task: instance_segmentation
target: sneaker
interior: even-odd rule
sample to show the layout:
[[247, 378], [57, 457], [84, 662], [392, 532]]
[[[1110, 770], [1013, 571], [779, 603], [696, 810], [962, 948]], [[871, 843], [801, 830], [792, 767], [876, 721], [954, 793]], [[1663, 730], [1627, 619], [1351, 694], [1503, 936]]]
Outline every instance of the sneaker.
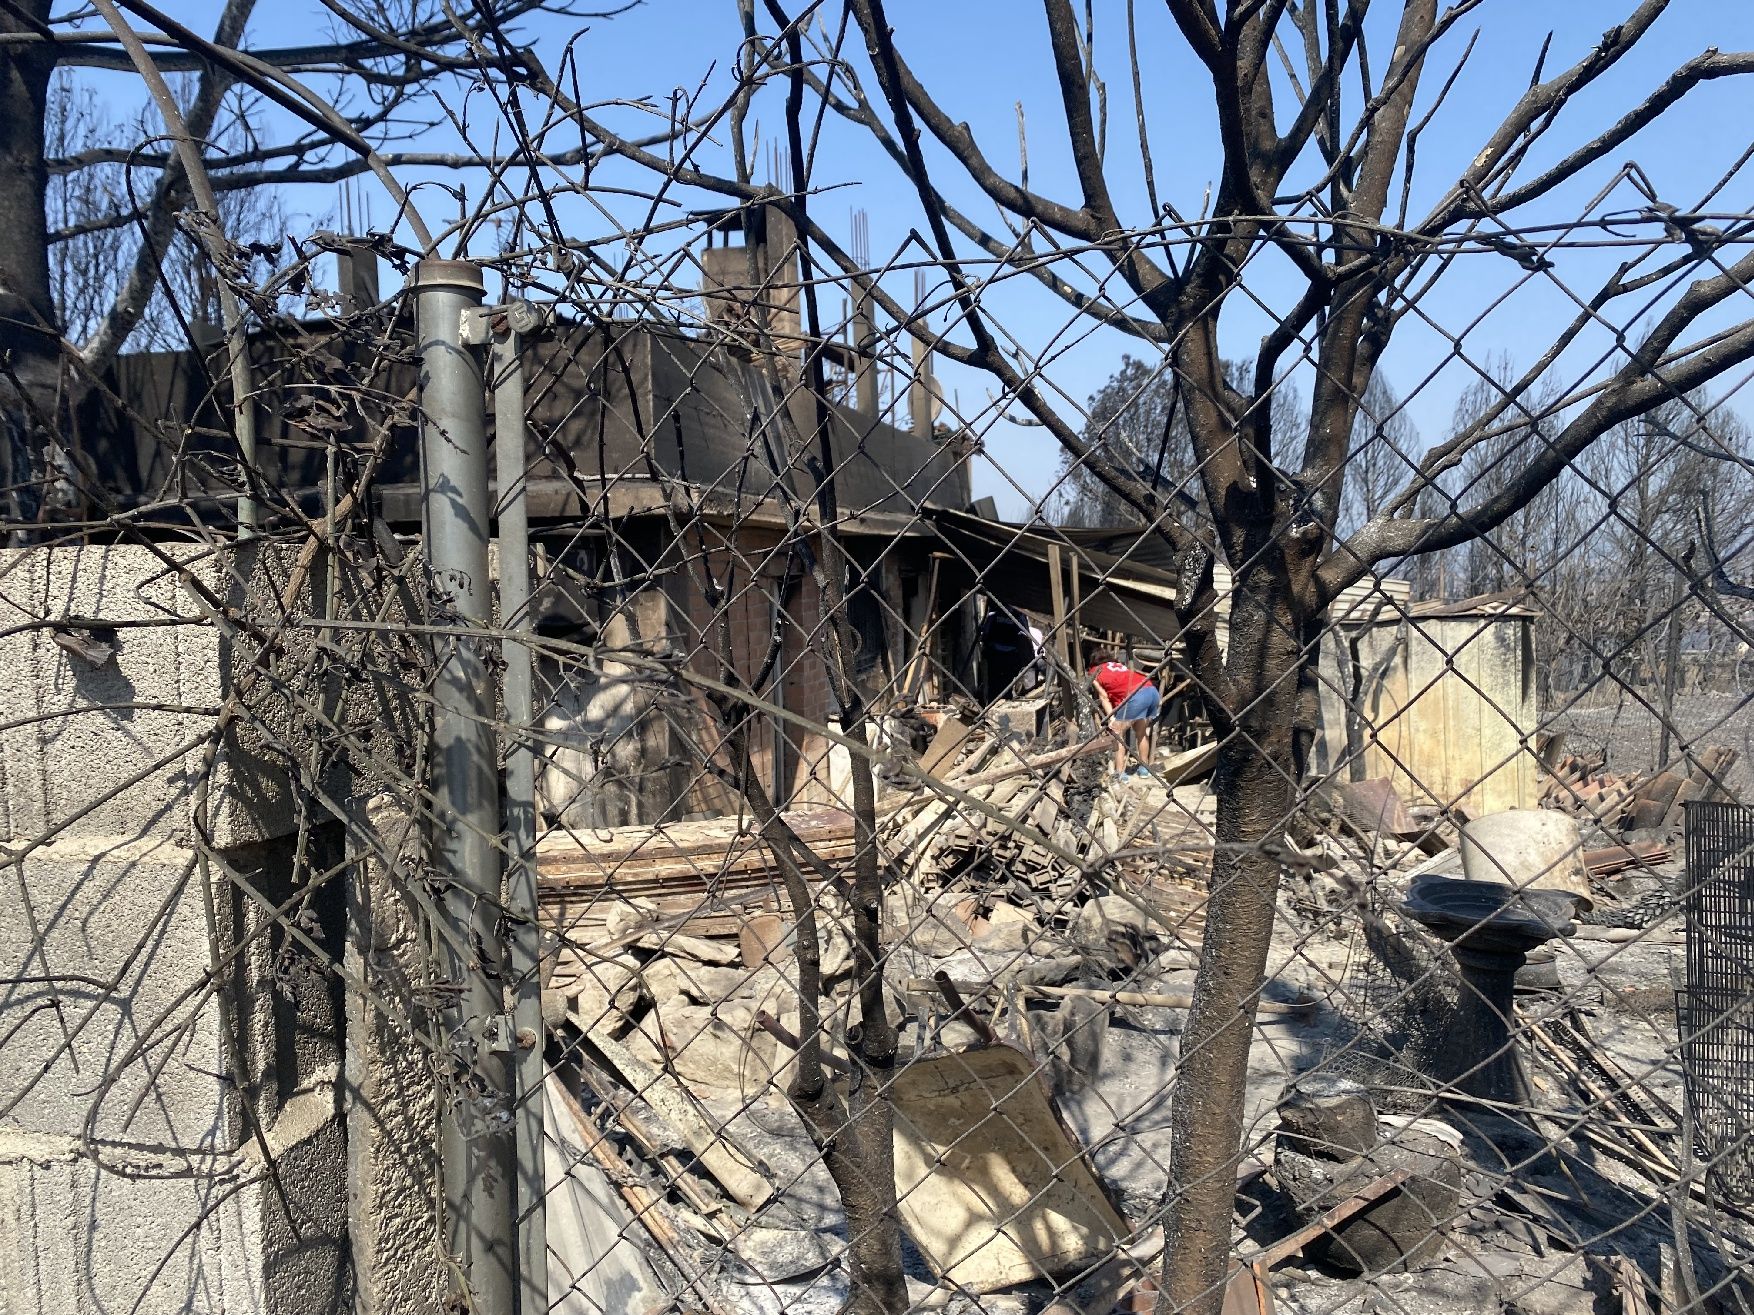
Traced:
[[1152, 769], [1149, 765], [1141, 764], [1131, 768], [1130, 774], [1134, 776], [1148, 776], [1152, 774]]

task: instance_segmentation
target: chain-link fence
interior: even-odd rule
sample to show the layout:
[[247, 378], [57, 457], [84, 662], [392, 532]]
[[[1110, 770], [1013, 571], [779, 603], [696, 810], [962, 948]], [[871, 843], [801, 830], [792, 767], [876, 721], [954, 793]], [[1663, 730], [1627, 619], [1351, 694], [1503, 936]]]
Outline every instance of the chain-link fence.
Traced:
[[[112, 43], [157, 99], [167, 222], [217, 321], [94, 369], [49, 320], [8, 310], [8, 546], [0, 557], [0, 756], [7, 879], [0, 929], [0, 1288], [8, 1311], [648, 1312], [1746, 1312], [1754, 1302], [1752, 802], [1754, 445], [1737, 410], [1754, 343], [1739, 147], [1710, 186], [1672, 197], [1618, 152], [1748, 61], [1712, 51], [1605, 116], [1590, 99], [1664, 6], [1645, 3], [1569, 68], [1544, 65], [1435, 191], [1413, 183], [1416, 148], [1468, 69], [1467, 12], [1409, 2], [1383, 33], [1356, 6], [1171, 4], [1158, 29], [1126, 7], [1131, 93], [1098, 75], [1097, 14], [1045, 4], [1068, 201], [1031, 190], [1022, 101], [1018, 171], [996, 166], [872, 0], [798, 14], [748, 4], [720, 74], [667, 106], [584, 98], [574, 51], [551, 59], [489, 10], [397, 37], [352, 14], [352, 51], [273, 66], [130, 3], [77, 40]], [[146, 44], [218, 69], [377, 179], [398, 209], [378, 231], [309, 233], [276, 250], [227, 233], [211, 111], [171, 94]], [[448, 230], [397, 165], [295, 73], [392, 75], [432, 79], [473, 182]], [[1191, 208], [1157, 196], [1144, 36], [1216, 84], [1217, 189]], [[837, 151], [858, 139], [906, 219], [830, 221]], [[1119, 363], [1085, 406], [1064, 395], [1062, 358], [1098, 350]]]

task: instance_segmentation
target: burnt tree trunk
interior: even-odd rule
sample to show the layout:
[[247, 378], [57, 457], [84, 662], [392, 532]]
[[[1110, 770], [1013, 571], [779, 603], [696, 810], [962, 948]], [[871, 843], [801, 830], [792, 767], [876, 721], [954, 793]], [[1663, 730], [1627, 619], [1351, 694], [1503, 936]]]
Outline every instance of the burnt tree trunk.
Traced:
[[[810, 1112], [826, 1166], [838, 1190], [847, 1219], [849, 1293], [845, 1315], [900, 1315], [908, 1308], [894, 1170], [894, 1110], [888, 1094], [899, 1047], [898, 1027], [888, 1012], [880, 934], [883, 902], [882, 860], [876, 836], [876, 787], [869, 755], [856, 750], [850, 754], [855, 849], [851, 904], [853, 956], [861, 1020], [847, 1039], [853, 1069], [846, 1094], [845, 1119], [824, 1120], [821, 1103]], [[867, 743], [867, 708], [850, 659], [856, 645], [845, 591], [854, 563], [837, 529], [841, 519], [836, 473], [838, 465], [822, 350], [812, 345], [805, 358], [805, 381], [812, 406], [822, 553], [814, 566], [823, 606], [824, 660], [844, 734], [860, 745]], [[805, 57], [800, 33], [776, 0], [764, 0], [769, 13], [785, 34], [789, 67], [785, 122], [793, 193], [784, 211], [794, 234], [808, 234], [810, 187], [804, 137]], [[795, 246], [807, 341], [815, 345], [824, 341], [811, 243], [801, 239]]]
[[50, 0], [20, 0], [16, 5], [0, 7], [0, 42], [0, 487], [14, 522], [37, 519], [57, 404], [59, 337], [50, 281], [46, 213], [47, 173], [44, 156], [44, 119], [49, 83], [55, 65], [54, 48], [48, 41], [28, 42], [27, 37], [45, 28], [51, 10]]
[[1234, 560], [1256, 559], [1236, 576], [1226, 666], [1235, 721], [1219, 750], [1214, 787], [1217, 803], [1216, 843], [1198, 977], [1181, 1044], [1178, 1076], [1172, 1101], [1172, 1156], [1164, 1271], [1157, 1310], [1185, 1315], [1218, 1315], [1223, 1287], [1209, 1287], [1203, 1275], [1225, 1273], [1228, 1262], [1250, 1044], [1260, 986], [1264, 979], [1281, 873], [1278, 843], [1294, 806], [1308, 748], [1309, 667], [1316, 659], [1300, 642], [1307, 630], [1294, 604], [1293, 565], [1273, 546], [1252, 545]]

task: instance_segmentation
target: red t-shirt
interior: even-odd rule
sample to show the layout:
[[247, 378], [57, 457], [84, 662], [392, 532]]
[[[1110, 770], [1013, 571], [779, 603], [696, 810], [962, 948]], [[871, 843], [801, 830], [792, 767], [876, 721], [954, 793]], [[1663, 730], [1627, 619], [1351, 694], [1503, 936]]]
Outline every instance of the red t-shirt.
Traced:
[[1112, 706], [1117, 709], [1137, 690], [1151, 683], [1150, 677], [1135, 670], [1123, 663], [1110, 661], [1091, 667], [1089, 672], [1110, 700]]

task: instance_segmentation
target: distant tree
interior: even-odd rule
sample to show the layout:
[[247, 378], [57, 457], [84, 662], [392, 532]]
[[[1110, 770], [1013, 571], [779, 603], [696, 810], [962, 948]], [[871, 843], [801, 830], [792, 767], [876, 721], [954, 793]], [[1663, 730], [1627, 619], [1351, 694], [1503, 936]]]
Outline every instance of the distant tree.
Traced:
[[[1519, 386], [1518, 371], [1508, 356], [1499, 355], [1486, 361], [1480, 375], [1462, 393], [1453, 412], [1450, 434], [1463, 434], [1489, 423], [1492, 433], [1473, 447], [1444, 483], [1451, 496], [1461, 502], [1494, 494], [1515, 484], [1522, 470], [1541, 455], [1561, 427], [1563, 398], [1550, 378]], [[1453, 575], [1458, 597], [1526, 588], [1545, 579], [1575, 538], [1569, 533], [1566, 491], [1573, 482], [1571, 471], [1564, 471], [1516, 512], [1454, 552]]]
[[[1192, 450], [1184, 410], [1177, 402], [1174, 373], [1160, 362], [1155, 366], [1127, 353], [1113, 375], [1086, 401], [1085, 442], [1115, 462], [1164, 490], [1166, 500], [1194, 496], [1187, 481], [1192, 467]], [[1087, 527], [1123, 524], [1137, 519], [1133, 508], [1103, 483], [1087, 465], [1062, 452], [1056, 488], [1053, 520], [1070, 526]]]
[[1354, 532], [1386, 509], [1393, 495], [1406, 484], [1424, 450], [1420, 435], [1384, 375], [1373, 373], [1358, 406], [1351, 449], [1346, 458], [1345, 483], [1337, 527], [1342, 535]]
[[[105, 157], [157, 134], [143, 123], [115, 123], [104, 100], [67, 70], [59, 70], [51, 83], [45, 120], [46, 146], [51, 164], [46, 200], [50, 233], [56, 237], [49, 249], [51, 292], [68, 342], [91, 346], [121, 296], [141, 240], [134, 227], [113, 224], [112, 218], [138, 209], [141, 194], [151, 192], [155, 170], [139, 170], [117, 160], [77, 167], [72, 162], [88, 157]], [[193, 243], [172, 241], [163, 252], [139, 321], [118, 344], [172, 350], [188, 346], [192, 324], [218, 325], [222, 319], [212, 264]], [[278, 188], [232, 189], [219, 193], [221, 228], [234, 242], [264, 249], [278, 246], [286, 233], [286, 216]], [[245, 127], [261, 101], [238, 87], [228, 94], [229, 105], [215, 134], [219, 151], [244, 150], [249, 138]], [[178, 80], [186, 93], [192, 81], [184, 74]]]
[[1697, 538], [1702, 509], [1709, 506], [1716, 530], [1730, 543], [1743, 543], [1754, 526], [1754, 442], [1742, 417], [1700, 392], [1662, 405], [1640, 419], [1615, 427], [1577, 466], [1574, 489], [1592, 552], [1578, 555], [1592, 567], [1585, 605], [1577, 607], [1573, 625], [1624, 679], [1647, 680], [1666, 666], [1671, 624], [1678, 628], [1677, 641], [1696, 623], [1703, 626], [1692, 638], [1701, 646], [1733, 642], [1738, 636], [1713, 621], [1691, 596], [1684, 561]]
[[[1481, 536], [1413, 563], [1421, 592], [1454, 598], [1510, 592], [1535, 607], [1535, 667], [1544, 705], [1609, 670], [1623, 680], [1642, 681], [1662, 665], [1668, 618], [1678, 609], [1702, 621], [1696, 639], [1704, 645], [1732, 642], [1732, 634], [1689, 603], [1682, 560], [1695, 540], [1701, 508], [1709, 503], [1737, 543], [1754, 521], [1754, 455], [1747, 426], [1735, 412], [1698, 389], [1612, 427], [1514, 514]], [[1548, 448], [1569, 420], [1563, 390], [1549, 377], [1518, 383], [1519, 370], [1501, 354], [1484, 363], [1482, 376], [1464, 390], [1455, 407], [1450, 434], [1466, 434], [1495, 413], [1493, 432], [1425, 494], [1428, 505], [1456, 505], [1503, 491]]]
[[[1171, 514], [1191, 525], [1196, 520], [1202, 486], [1196, 467], [1194, 443], [1187, 410], [1178, 394], [1175, 372], [1162, 362], [1154, 365], [1128, 353], [1115, 373], [1087, 401], [1083, 437], [1090, 450], [1156, 490]], [[1053, 520], [1075, 528], [1140, 524], [1136, 508], [1099, 477], [1090, 461], [1062, 452], [1053, 505]], [[1275, 406], [1274, 423], [1283, 438], [1292, 436], [1304, 421], [1294, 387], [1285, 384]], [[1244, 366], [1227, 361], [1224, 368], [1235, 384], [1243, 383]]]

